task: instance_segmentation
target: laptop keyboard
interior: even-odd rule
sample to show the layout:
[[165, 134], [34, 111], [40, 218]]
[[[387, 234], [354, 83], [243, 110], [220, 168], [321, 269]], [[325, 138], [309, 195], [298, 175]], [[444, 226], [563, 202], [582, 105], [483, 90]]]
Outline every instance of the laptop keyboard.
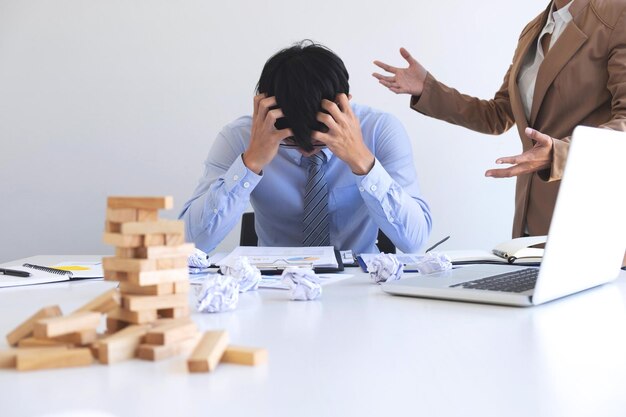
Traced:
[[492, 276], [476, 280], [460, 283], [449, 287], [459, 287], [463, 288], [485, 290], [520, 293], [534, 288], [535, 286], [539, 270], [538, 268], [528, 268]]

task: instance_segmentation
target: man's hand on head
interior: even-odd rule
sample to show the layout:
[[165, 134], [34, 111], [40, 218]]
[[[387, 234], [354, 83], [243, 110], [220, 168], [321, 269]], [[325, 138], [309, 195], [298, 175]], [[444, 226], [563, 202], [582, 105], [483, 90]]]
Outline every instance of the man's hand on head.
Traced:
[[316, 119], [328, 127], [328, 132], [323, 133], [318, 131], [313, 132], [312, 139], [317, 140], [325, 144], [331, 151], [336, 156], [348, 164], [353, 172], [358, 175], [364, 175], [370, 172], [374, 164], [374, 156], [364, 143], [360, 126], [360, 122], [350, 107], [348, 95], [344, 94], [339, 94], [336, 98], [336, 102], [325, 100], [322, 101], [322, 108], [329, 113], [319, 112]]
[[262, 170], [276, 155], [281, 141], [293, 135], [291, 129], [276, 129], [275, 124], [277, 119], [284, 117], [282, 110], [278, 108], [270, 109], [277, 105], [275, 97], [268, 97], [264, 94], [259, 94], [254, 97], [254, 107], [252, 119], [251, 136], [250, 143], [243, 155], [243, 161], [246, 167], [257, 174], [260, 174]]

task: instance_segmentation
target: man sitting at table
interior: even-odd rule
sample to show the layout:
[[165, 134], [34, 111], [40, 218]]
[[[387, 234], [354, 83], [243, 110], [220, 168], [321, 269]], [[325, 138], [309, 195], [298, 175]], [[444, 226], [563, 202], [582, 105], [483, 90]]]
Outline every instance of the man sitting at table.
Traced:
[[212, 145], [205, 163], [204, 173], [190, 200], [186, 202], [179, 218], [185, 220], [187, 239], [206, 252], [212, 251], [236, 225], [250, 202], [255, 212], [255, 226], [260, 246], [333, 246], [338, 249], [358, 252], [377, 252], [375, 244], [378, 229], [382, 230], [399, 249], [405, 252], [417, 252], [427, 240], [431, 230], [431, 211], [420, 194], [409, 138], [401, 123], [393, 116], [350, 101], [348, 73], [341, 59], [324, 46], [306, 40], [279, 52], [266, 61], [258, 83], [252, 116], [244, 116], [225, 126]]

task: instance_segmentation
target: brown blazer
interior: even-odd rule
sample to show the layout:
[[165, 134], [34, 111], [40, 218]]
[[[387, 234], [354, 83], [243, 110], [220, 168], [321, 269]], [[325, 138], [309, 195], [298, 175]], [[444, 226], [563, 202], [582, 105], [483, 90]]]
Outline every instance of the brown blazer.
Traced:
[[517, 82], [518, 73], [528, 51], [536, 45], [537, 39], [546, 22], [551, 6], [530, 22], [523, 30], [502, 86], [492, 100], [482, 100], [462, 94], [437, 81], [431, 74], [427, 75], [422, 96], [411, 98], [411, 107], [421, 113], [486, 134], [502, 134], [516, 123], [524, 151], [531, 149], [534, 143], [524, 135], [524, 129], [529, 126], [554, 138], [553, 161], [551, 168], [534, 174], [522, 175], [517, 178], [513, 237], [522, 236], [527, 225], [530, 235], [546, 235], [548, 231], [568, 151], [571, 134], [577, 125], [598, 126], [621, 131], [626, 129], [626, 0], [574, 0], [569, 10], [573, 19], [546, 55], [538, 73], [532, 106], [530, 120], [526, 119]]

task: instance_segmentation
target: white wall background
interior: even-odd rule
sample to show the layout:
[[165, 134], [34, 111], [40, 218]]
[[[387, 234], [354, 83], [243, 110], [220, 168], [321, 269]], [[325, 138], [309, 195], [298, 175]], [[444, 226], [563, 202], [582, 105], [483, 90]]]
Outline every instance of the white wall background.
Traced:
[[[499, 156], [519, 153], [520, 147], [515, 131], [493, 138], [421, 116], [408, 108], [408, 97], [391, 94], [372, 78], [374, 58], [400, 65], [399, 46], [407, 47], [437, 78], [466, 93], [490, 99], [500, 86], [523, 26], [547, 5], [547, 0], [513, 1], [485, 0], [472, 3], [465, 0], [429, 1], [387, 0], [383, 2], [323, 0], [227, 1], [175, 0], [0, 0], [0, 262], [38, 254], [89, 254], [110, 253], [112, 249], [101, 243], [106, 195], [174, 195], [176, 209], [163, 215], [174, 219], [202, 173], [202, 163], [215, 136], [224, 124], [250, 111], [255, 85], [265, 60], [276, 51], [306, 37], [329, 46], [343, 58], [351, 75], [352, 99], [396, 114], [404, 123], [414, 141], [413, 151], [423, 192], [435, 216], [431, 243], [451, 233], [446, 249], [487, 248], [510, 237], [513, 208], [514, 180], [494, 180], [482, 176]], [[238, 243], [238, 229], [218, 249], [230, 249]]]

